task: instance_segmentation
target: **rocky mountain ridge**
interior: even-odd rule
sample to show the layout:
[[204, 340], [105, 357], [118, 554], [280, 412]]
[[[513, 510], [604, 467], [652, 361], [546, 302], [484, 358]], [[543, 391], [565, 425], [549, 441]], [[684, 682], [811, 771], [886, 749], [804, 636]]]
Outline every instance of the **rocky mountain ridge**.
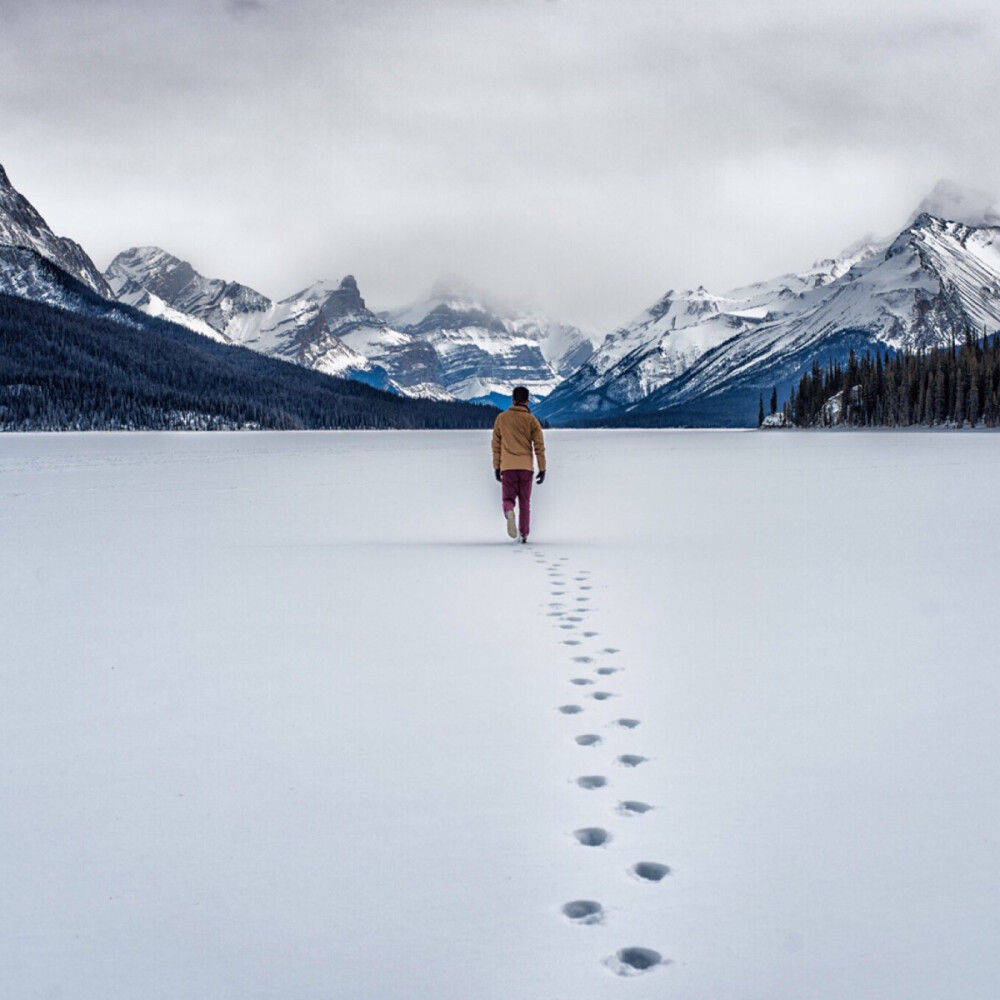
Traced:
[[921, 212], [893, 238], [864, 240], [801, 273], [787, 275], [715, 296], [703, 289], [667, 295], [630, 324], [609, 335], [593, 356], [540, 406], [539, 414], [557, 422], [659, 415], [666, 423], [750, 424], [755, 414], [758, 395], [777, 385], [785, 391], [814, 360], [844, 359], [849, 351], [914, 349], [944, 344], [968, 331], [1000, 328], [1000, 228], [990, 223], [1000, 218], [988, 198], [945, 181], [921, 204], [967, 221], [954, 221]]

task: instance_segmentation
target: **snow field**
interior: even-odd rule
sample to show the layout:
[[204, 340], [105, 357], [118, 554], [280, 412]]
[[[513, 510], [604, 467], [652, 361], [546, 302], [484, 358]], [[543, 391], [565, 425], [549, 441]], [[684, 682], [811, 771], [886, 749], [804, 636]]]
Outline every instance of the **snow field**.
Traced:
[[714, 1000], [993, 998], [1000, 971], [995, 942], [1000, 916], [997, 693], [992, 620], [999, 543], [988, 519], [1000, 474], [993, 434], [798, 434], [549, 431], [550, 474], [535, 491], [531, 545], [509, 543], [489, 462], [488, 433], [11, 435], [0, 437], [0, 622], [4, 700], [0, 701], [0, 967], [9, 996], [107, 1000], [389, 998], [710, 997]]

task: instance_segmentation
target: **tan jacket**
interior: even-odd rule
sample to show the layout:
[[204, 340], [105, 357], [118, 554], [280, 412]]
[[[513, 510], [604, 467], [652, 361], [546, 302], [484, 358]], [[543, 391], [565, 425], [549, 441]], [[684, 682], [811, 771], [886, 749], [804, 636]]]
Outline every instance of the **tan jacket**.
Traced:
[[539, 471], [544, 471], [546, 467], [544, 439], [540, 422], [524, 404], [513, 404], [510, 408], [499, 415], [494, 424], [492, 444], [494, 470], [534, 470], [533, 452], [537, 459]]

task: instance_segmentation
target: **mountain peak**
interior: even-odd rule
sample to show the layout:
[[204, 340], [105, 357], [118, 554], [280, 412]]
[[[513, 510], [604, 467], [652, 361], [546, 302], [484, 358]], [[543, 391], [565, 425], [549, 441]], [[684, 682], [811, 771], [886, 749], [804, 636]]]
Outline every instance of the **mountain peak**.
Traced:
[[56, 236], [35, 208], [11, 183], [4, 169], [0, 165], [0, 247], [20, 248], [40, 256], [103, 297], [111, 297], [111, 291], [97, 268], [80, 246], [69, 239]]
[[911, 216], [908, 225], [912, 225], [922, 214], [975, 227], [1000, 225], [1000, 208], [995, 197], [989, 193], [966, 186], [949, 179], [941, 179], [917, 207]]

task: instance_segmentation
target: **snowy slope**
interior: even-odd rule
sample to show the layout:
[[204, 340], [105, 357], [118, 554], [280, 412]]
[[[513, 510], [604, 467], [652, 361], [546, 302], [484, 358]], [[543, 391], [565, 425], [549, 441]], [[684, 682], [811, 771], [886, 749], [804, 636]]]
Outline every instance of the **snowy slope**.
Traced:
[[[921, 210], [897, 236], [883, 240], [867, 238], [800, 274], [787, 275], [716, 296], [702, 288], [665, 297], [630, 324], [609, 335], [590, 360], [539, 408], [540, 415], [556, 420], [654, 411], [689, 406], [705, 407], [722, 394], [735, 394], [738, 409], [760, 390], [795, 379], [804, 366], [879, 344], [897, 348], [948, 344], [952, 335], [963, 336], [966, 326], [981, 331], [984, 323], [994, 330], [1000, 323], [1000, 263], [994, 250], [1000, 216], [986, 195], [943, 181], [921, 204]], [[746, 421], [756, 415], [745, 408]]]
[[953, 337], [963, 339], [966, 329], [975, 334], [1000, 329], [1000, 228], [968, 226], [922, 214], [882, 252], [867, 256], [830, 285], [804, 292], [786, 311], [777, 311], [753, 329], [700, 358], [681, 378], [650, 395], [640, 406], [660, 409], [711, 398], [715, 394], [747, 386], [751, 395], [773, 384], [787, 384], [815, 359], [824, 365], [829, 358], [846, 355], [846, 348], [880, 345], [893, 349], [915, 349], [947, 345]]
[[[991, 433], [794, 435], [550, 431], [550, 477], [535, 493], [533, 544], [507, 543], [485, 433], [0, 435], [0, 684], [4, 753], [0, 797], [0, 963], [6, 996], [226, 1000], [276, 996], [298, 1000], [609, 1000], [678, 997], [712, 1000], [988, 1000], [1000, 979], [1000, 913], [998, 676], [989, 654], [999, 546], [970, 498], [1000, 491], [1000, 453]], [[427, 505], [412, 499], [428, 468], [449, 469], [451, 487]], [[618, 953], [648, 948], [664, 961], [626, 979]]]
[[348, 275], [339, 282], [321, 280], [291, 297], [315, 305], [323, 316], [330, 331], [352, 350], [385, 370], [393, 381], [405, 394], [416, 397], [449, 400], [455, 398], [441, 386], [440, 362], [432, 346], [417, 337], [393, 328], [368, 308], [352, 275]]
[[524, 384], [535, 397], [544, 397], [593, 352], [593, 344], [581, 330], [536, 313], [494, 305], [482, 294], [453, 283], [443, 283], [433, 290], [429, 299], [383, 314], [393, 327], [432, 347], [438, 359], [442, 387], [455, 397], [504, 404], [515, 385]]
[[[101, 296], [112, 297], [110, 290], [100, 272], [80, 246], [68, 238], [56, 236], [33, 206], [12, 186], [2, 166], [0, 166], [0, 248], [26, 249], [48, 261]], [[31, 297], [59, 305], [59, 291], [50, 284], [40, 284], [9, 262], [16, 257], [8, 256], [6, 266], [0, 265], [0, 291]], [[35, 270], [28, 264], [28, 271]]]
[[163, 315], [192, 329], [227, 343], [237, 344], [332, 375], [356, 378], [384, 388], [393, 388], [384, 371], [344, 343], [328, 326], [318, 298], [299, 294], [277, 302], [242, 284], [201, 276], [191, 265], [156, 247], [131, 248], [115, 257], [105, 274], [109, 285], [118, 299], [153, 315]]

